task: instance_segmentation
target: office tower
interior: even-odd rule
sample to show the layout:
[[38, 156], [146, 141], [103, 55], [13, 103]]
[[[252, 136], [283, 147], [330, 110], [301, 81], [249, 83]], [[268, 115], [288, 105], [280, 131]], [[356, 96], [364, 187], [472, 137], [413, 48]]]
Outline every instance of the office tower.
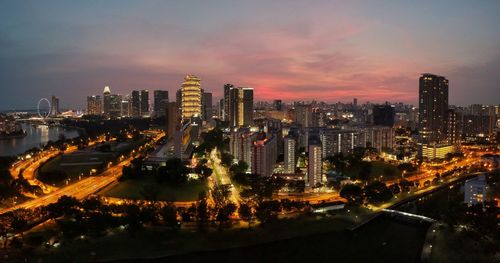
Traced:
[[376, 125], [388, 126], [392, 127], [394, 125], [395, 119], [395, 107], [392, 105], [384, 104], [386, 105], [374, 105], [372, 109], [373, 109], [373, 124]]
[[220, 99], [217, 105], [217, 115], [220, 120], [223, 120], [224, 116], [223, 117], [224, 113], [224, 99]]
[[273, 102], [273, 106], [274, 110], [278, 111], [282, 111], [283, 109], [282, 104], [282, 100], [274, 100]]
[[459, 130], [460, 118], [459, 119], [460, 114], [454, 109], [449, 109], [447, 112], [447, 119], [446, 123], [447, 127], [446, 131], [447, 137], [447, 143], [450, 144], [454, 145], [459, 143], [460, 141], [460, 134]]
[[309, 146], [308, 169], [308, 177], [307, 175], [309, 187], [315, 187], [319, 184], [323, 182], [322, 169], [322, 148], [320, 144], [311, 144]]
[[191, 118], [192, 117], [201, 117], [202, 113], [202, 95], [201, 82], [199, 78], [193, 75], [187, 75], [184, 79], [181, 89], [180, 93], [181, 97], [181, 116], [183, 121]]
[[419, 123], [420, 143], [426, 144], [443, 143], [446, 139], [446, 115], [448, 108], [448, 89], [449, 85], [448, 80], [444, 77], [426, 73], [419, 78]]
[[296, 142], [294, 138], [290, 137], [285, 137], [287, 138], [284, 138], [284, 162], [285, 173], [295, 174], [296, 162]]
[[356, 99], [355, 97], [353, 100], [353, 106], [356, 107], [357, 107], [358, 101], [357, 97]]
[[174, 137], [176, 130], [180, 124], [180, 121], [178, 112], [178, 107], [176, 102], [168, 102], [166, 108], [166, 128], [167, 138], [171, 139], [172, 138]]
[[229, 121], [230, 127], [236, 127], [249, 126], [253, 124], [253, 88], [247, 88], [240, 87], [236, 88], [231, 88], [229, 92]]
[[122, 98], [121, 107], [121, 117], [131, 117], [132, 107], [131, 99], [129, 95], [126, 95], [126, 96]]
[[104, 88], [103, 95], [103, 112], [106, 117], [109, 117], [110, 99], [111, 92], [109, 86], [107, 86]]
[[234, 88], [234, 85], [230, 84], [225, 84], [224, 87], [223, 109], [222, 120], [225, 121], [229, 121], [230, 117], [229, 118], [230, 112], [230, 90]]
[[149, 94], [148, 90], [141, 90], [140, 95], [140, 113], [141, 117], [148, 117], [150, 116], [149, 109]]
[[59, 98], [55, 97], [57, 96], [52, 96], [51, 101], [51, 108], [50, 115], [55, 116], [60, 114], [59, 105]]
[[212, 104], [212, 93], [204, 92], [203, 93], [202, 101], [203, 111], [203, 119], [206, 121], [212, 120], [213, 115]]
[[132, 92], [131, 105], [132, 110], [131, 114], [133, 118], [139, 118], [141, 115], [141, 106], [140, 108], [141, 103], [140, 96], [140, 92], [136, 90], [133, 90]]
[[121, 95], [113, 94], [110, 95], [109, 113], [109, 117], [116, 118], [118, 118], [122, 116], [122, 102], [123, 100]]
[[88, 96], [87, 99], [87, 115], [102, 115], [103, 109], [102, 104], [102, 100], [101, 96], [97, 95], [92, 95], [94, 96]]
[[312, 125], [312, 106], [309, 104], [298, 104], [296, 105], [295, 106], [295, 122], [300, 125], [304, 128], [311, 127]]
[[164, 90], [155, 90], [154, 93], [154, 117], [160, 117], [165, 116], [167, 104], [169, 100], [168, 95], [168, 91]]
[[252, 165], [251, 169], [252, 173], [267, 177], [272, 175], [274, 170], [274, 166], [276, 162], [277, 158], [277, 142], [276, 137], [272, 136], [274, 137], [258, 140], [253, 143], [252, 152]]

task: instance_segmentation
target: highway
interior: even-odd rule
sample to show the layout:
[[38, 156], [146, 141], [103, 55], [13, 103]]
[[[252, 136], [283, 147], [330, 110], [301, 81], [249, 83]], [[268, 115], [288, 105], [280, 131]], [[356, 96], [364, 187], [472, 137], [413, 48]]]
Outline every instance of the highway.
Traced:
[[[216, 178], [215, 183], [219, 183], [223, 185], [233, 185], [229, 176], [226, 168], [221, 165], [221, 161], [218, 155], [218, 152], [216, 148], [212, 150], [210, 154], [210, 158], [213, 170], [213, 174]], [[240, 201], [241, 199], [239, 191], [236, 187], [231, 187], [231, 192], [229, 198], [229, 200], [239, 206]]]

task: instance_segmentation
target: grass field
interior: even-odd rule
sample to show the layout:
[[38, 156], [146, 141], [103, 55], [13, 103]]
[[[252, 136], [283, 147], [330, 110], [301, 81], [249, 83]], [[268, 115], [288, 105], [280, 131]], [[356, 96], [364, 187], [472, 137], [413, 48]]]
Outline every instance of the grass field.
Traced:
[[188, 183], [179, 186], [175, 185], [158, 184], [153, 177], [146, 177], [146, 178], [135, 180], [128, 180], [120, 183], [114, 187], [108, 190], [104, 194], [105, 196], [137, 200], [145, 198], [141, 193], [147, 185], [157, 185], [160, 191], [158, 195], [158, 200], [167, 201], [193, 201], [198, 200], [199, 192], [208, 190], [205, 182], [195, 181], [189, 181]]
[[[81, 165], [73, 166], [60, 166], [61, 160], [61, 156], [57, 156], [40, 167], [40, 172], [44, 173], [57, 172], [64, 172], [67, 176], [67, 178], [73, 180], [77, 180], [81, 174], [88, 175], [91, 170], [98, 167], [96, 166], [85, 166]], [[64, 180], [58, 182], [45, 182], [48, 183], [52, 183], [58, 185], [64, 184]]]
[[[132, 238], [127, 232], [116, 232], [110, 235], [87, 242], [72, 243], [52, 251], [49, 257], [55, 262], [64, 262], [65, 260], [78, 258], [83, 261], [130, 262], [295, 262], [329, 261], [334, 262], [419, 262], [422, 243], [427, 229], [427, 225], [403, 223], [386, 217], [381, 217], [354, 232], [344, 230], [355, 222], [353, 210], [348, 218], [346, 211], [330, 217], [304, 216], [297, 219], [282, 220], [262, 227], [244, 228], [222, 231], [215, 230], [204, 234], [191, 231], [173, 232], [164, 228], [152, 227], [136, 233]], [[91, 258], [90, 252], [94, 252], [96, 256]]]
[[[371, 162], [372, 166], [370, 176], [370, 178], [379, 178], [381, 175], [383, 180], [384, 178], [385, 180], [390, 179], [401, 178], [402, 174], [402, 172], [394, 165], [385, 162], [379, 161], [373, 161]], [[344, 172], [345, 175], [350, 177], [353, 178], [357, 178], [359, 174], [360, 170], [360, 166], [353, 166], [355, 167], [351, 167]], [[386, 173], [386, 170], [391, 170], [390, 174]]]

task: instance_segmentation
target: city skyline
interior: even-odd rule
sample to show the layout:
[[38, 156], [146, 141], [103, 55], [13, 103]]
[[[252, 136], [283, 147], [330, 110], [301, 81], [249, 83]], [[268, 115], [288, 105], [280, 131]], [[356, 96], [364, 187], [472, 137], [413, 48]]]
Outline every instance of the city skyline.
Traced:
[[[0, 100], [1, 110], [32, 108], [41, 97], [58, 96], [61, 100], [61, 108], [85, 107], [85, 96], [99, 93], [102, 87], [110, 85], [117, 94], [127, 94], [132, 90], [167, 90], [172, 95], [180, 86], [185, 74], [195, 74], [203, 80], [203, 89], [213, 93], [214, 98], [221, 99], [224, 83], [238, 83], [242, 86], [255, 88], [255, 101], [279, 99], [284, 101], [320, 99], [327, 102], [350, 101], [355, 97], [362, 101], [382, 102], [395, 99], [417, 105], [418, 78], [421, 73], [430, 72], [447, 77], [450, 81], [450, 104], [466, 105], [475, 103], [498, 104], [495, 94], [499, 81], [496, 73], [500, 68], [498, 13], [500, 6], [498, 2], [486, 2], [482, 5], [461, 2], [377, 3], [342, 3], [334, 2], [311, 4], [304, 2], [283, 3], [241, 2], [235, 6], [221, 1], [210, 3], [121, 2], [115, 6], [113, 0], [105, 3], [91, 2], [71, 4], [55, 1], [43, 2], [1, 2], [0, 35], [0, 80], [2, 91], [9, 93]], [[196, 19], [186, 19], [194, 13]], [[301, 16], [291, 15], [300, 10]]]

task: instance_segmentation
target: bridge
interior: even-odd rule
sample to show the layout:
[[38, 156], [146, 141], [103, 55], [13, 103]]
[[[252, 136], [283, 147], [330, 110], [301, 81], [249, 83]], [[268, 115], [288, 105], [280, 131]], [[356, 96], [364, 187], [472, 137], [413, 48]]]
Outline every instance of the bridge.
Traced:
[[414, 219], [427, 222], [432, 223], [436, 222], [436, 220], [425, 216], [409, 213], [395, 210], [389, 209], [382, 209], [383, 212], [388, 213], [394, 215], [405, 217], [410, 219]]

